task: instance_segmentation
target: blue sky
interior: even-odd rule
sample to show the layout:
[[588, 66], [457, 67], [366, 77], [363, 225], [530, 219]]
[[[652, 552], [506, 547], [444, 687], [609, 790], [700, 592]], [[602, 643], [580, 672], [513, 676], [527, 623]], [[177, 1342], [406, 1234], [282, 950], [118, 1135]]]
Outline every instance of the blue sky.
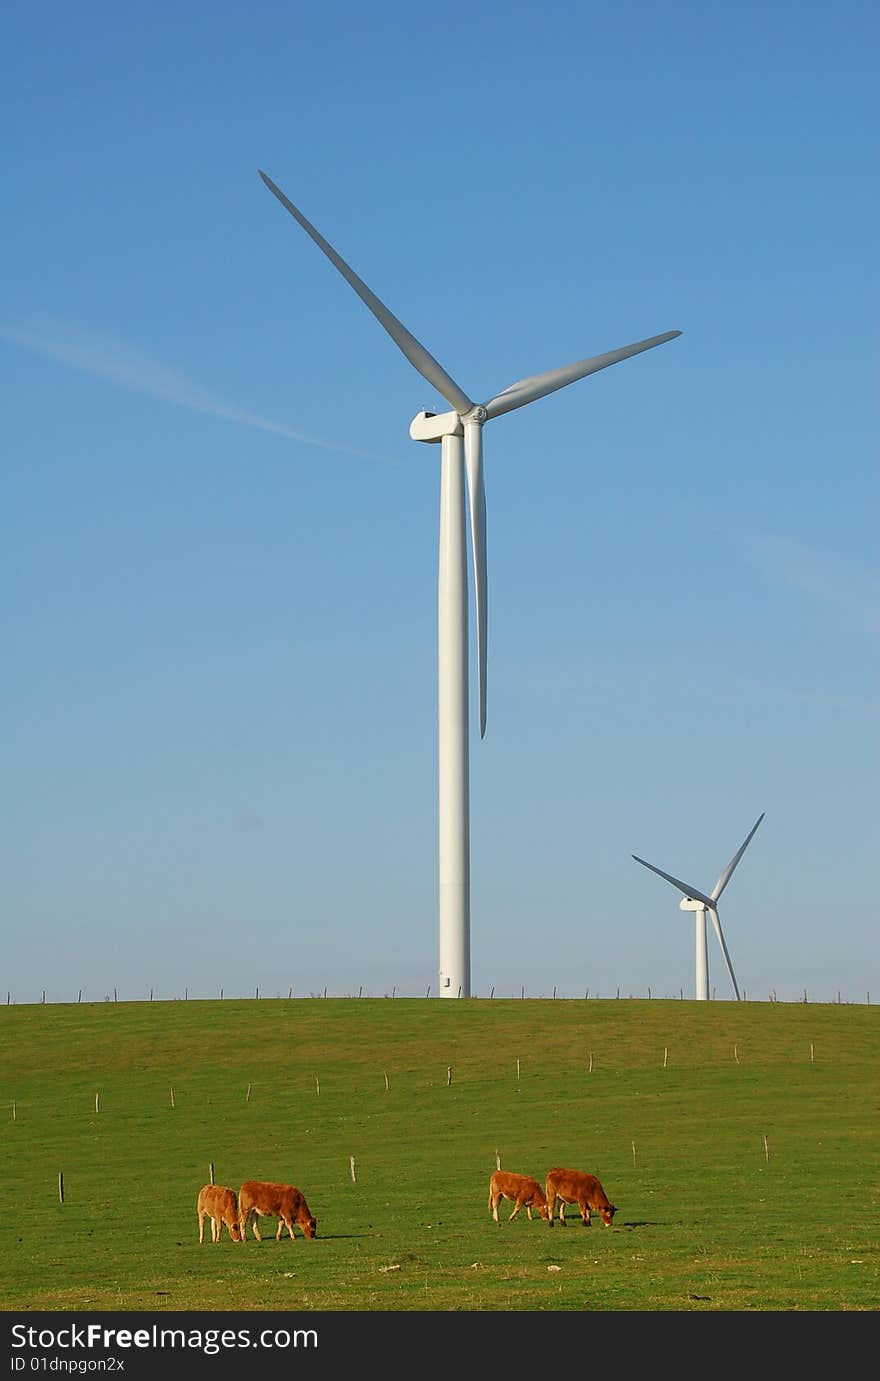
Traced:
[[[472, 956], [476, 994], [692, 996], [694, 932], [670, 885], [632, 862], [633, 852], [708, 891], [763, 810], [766, 815], [724, 896], [720, 913], [737, 978], [748, 999], [880, 1001], [877, 901], [877, 474], [878, 14], [869, 3], [615, 4], [255, 4], [8, 5], [2, 102], [8, 149], [0, 199], [5, 285], [0, 313], [2, 379], [3, 959], [0, 988], [18, 1002], [190, 995], [437, 991], [436, 597], [439, 454], [407, 434], [417, 409], [444, 406], [256, 175], [262, 166], [471, 396], [486, 399], [518, 378], [672, 329], [682, 337], [489, 424], [485, 434], [489, 559], [488, 730], [471, 743]], [[710, 934], [710, 991], [731, 997], [724, 961]]]

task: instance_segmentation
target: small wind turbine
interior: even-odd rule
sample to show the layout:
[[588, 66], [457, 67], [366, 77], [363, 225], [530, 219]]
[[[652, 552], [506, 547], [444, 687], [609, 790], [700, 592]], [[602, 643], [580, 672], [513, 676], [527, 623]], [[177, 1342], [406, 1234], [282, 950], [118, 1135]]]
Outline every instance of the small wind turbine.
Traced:
[[361, 298], [411, 364], [451, 406], [452, 411], [438, 415], [424, 410], [416, 414], [410, 428], [411, 439], [441, 445], [438, 605], [439, 849], [439, 977], [441, 997], [470, 997], [470, 923], [467, 568], [464, 496], [464, 469], [468, 480], [475, 594], [480, 737], [486, 725], [487, 604], [486, 511], [482, 461], [482, 426], [488, 421], [519, 408], [602, 369], [680, 336], [676, 330], [516, 382], [484, 403], [476, 404], [387, 308], [262, 170], [259, 176]]
[[631, 855], [634, 859], [669, 882], [684, 894], [679, 906], [681, 910], [695, 912], [695, 937], [696, 945], [695, 964], [696, 1000], [709, 1000], [706, 911], [711, 915], [713, 926], [722, 950], [737, 1000], [740, 996], [732, 965], [720, 924], [717, 903], [754, 834], [764, 817], [762, 813], [708, 896], [692, 886], [679, 880], [637, 856]]

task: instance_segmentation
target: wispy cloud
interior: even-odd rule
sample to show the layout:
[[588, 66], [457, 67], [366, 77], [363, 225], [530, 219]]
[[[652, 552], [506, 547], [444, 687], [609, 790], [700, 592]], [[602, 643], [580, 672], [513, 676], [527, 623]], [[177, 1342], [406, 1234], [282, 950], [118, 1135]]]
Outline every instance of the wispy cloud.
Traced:
[[776, 578], [804, 594], [813, 602], [874, 633], [880, 631], [880, 583], [874, 574], [853, 567], [834, 554], [812, 548], [788, 537], [758, 535], [752, 537], [749, 544], [754, 558]]
[[241, 408], [200, 387], [173, 370], [113, 337], [86, 332], [65, 323], [50, 321], [20, 323], [0, 322], [0, 337], [7, 342], [128, 389], [213, 417], [273, 434], [286, 439], [336, 452], [374, 460], [387, 459], [368, 451], [307, 433]]

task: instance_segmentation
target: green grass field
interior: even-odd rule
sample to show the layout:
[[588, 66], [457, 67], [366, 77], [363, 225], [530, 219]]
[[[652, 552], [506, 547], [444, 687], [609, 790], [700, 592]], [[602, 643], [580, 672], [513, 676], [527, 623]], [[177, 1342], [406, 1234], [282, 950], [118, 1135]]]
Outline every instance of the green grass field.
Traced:
[[[3, 1309], [19, 1311], [811, 1311], [876, 1310], [880, 1304], [880, 1190], [877, 1153], [880, 1099], [880, 1009], [873, 1006], [621, 1000], [437, 1000], [349, 998], [12, 1006], [0, 1009], [0, 1134], [1, 1138], [0, 1295]], [[274, 1221], [264, 1222], [264, 1242], [199, 1244], [195, 1204], [213, 1162], [215, 1181], [236, 1188], [248, 1177], [298, 1184], [318, 1221], [318, 1239], [275, 1242]], [[613, 1228], [583, 1227], [575, 1213], [565, 1228], [526, 1218], [491, 1220], [486, 1190], [498, 1154], [503, 1168], [543, 1177], [554, 1163], [596, 1173], [618, 1209]]]

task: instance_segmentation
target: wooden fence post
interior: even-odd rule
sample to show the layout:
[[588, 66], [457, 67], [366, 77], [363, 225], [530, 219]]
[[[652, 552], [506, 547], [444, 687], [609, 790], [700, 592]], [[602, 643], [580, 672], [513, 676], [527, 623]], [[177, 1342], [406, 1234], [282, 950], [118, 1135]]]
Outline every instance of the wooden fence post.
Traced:
[[214, 1165], [213, 1161], [209, 1163], [209, 1181], [212, 1186], [215, 1182], [214, 1173]]
[[59, 1171], [58, 1178], [58, 1185], [59, 1201], [63, 1206], [64, 1200], [64, 1195], [63, 1172]]

